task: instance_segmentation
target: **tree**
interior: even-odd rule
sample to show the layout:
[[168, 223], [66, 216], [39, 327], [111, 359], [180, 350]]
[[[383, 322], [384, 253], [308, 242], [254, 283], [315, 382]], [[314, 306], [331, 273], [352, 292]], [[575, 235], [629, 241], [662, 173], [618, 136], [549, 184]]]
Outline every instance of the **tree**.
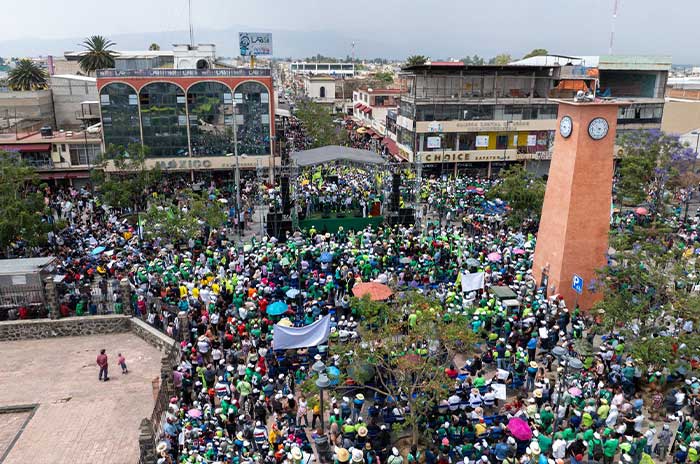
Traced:
[[45, 212], [44, 197], [38, 188], [38, 181], [34, 170], [23, 162], [18, 156], [0, 151], [0, 205], [0, 250], [7, 256], [11, 255], [11, 248], [14, 243], [20, 240], [33, 247], [46, 241], [46, 233], [51, 229], [51, 225], [42, 218]]
[[462, 62], [466, 65], [476, 65], [474, 66], [482, 65], [486, 62], [485, 61], [481, 56], [474, 54], [476, 55], [471, 56], [467, 56], [461, 59]]
[[520, 165], [513, 165], [502, 173], [502, 181], [495, 187], [488, 192], [487, 197], [490, 199], [499, 199], [505, 201], [510, 208], [508, 215], [508, 221], [510, 225], [517, 226], [529, 219], [534, 220], [538, 220], [542, 207], [546, 184], [542, 179], [537, 178], [528, 172]]
[[668, 205], [676, 191], [687, 186], [688, 179], [684, 179], [684, 175], [693, 170], [695, 152], [681, 143], [678, 136], [668, 135], [658, 130], [641, 130], [627, 132], [622, 135], [620, 143], [622, 154], [619, 166], [620, 179], [616, 186], [617, 199], [623, 203], [639, 204], [647, 202], [653, 214], [660, 212]]
[[[422, 436], [429, 440], [429, 432], [425, 425], [441, 399], [447, 396], [451, 383], [445, 374], [445, 369], [450, 366], [456, 353], [471, 351], [475, 336], [467, 329], [466, 318], [442, 314], [440, 303], [417, 293], [407, 293], [392, 304], [370, 301], [366, 295], [362, 300], [352, 299], [351, 304], [361, 315], [360, 335], [357, 339], [330, 349], [340, 356], [339, 368], [357, 387], [378, 393], [387, 397], [404, 398], [408, 404], [404, 423], [401, 427], [411, 432], [412, 443], [417, 443]], [[409, 315], [416, 320], [405, 319]]]
[[347, 138], [346, 132], [333, 123], [333, 115], [323, 106], [309, 100], [303, 100], [297, 106], [295, 110], [295, 115], [302, 123], [308, 136], [312, 138], [312, 148], [330, 145], [341, 145], [345, 143]]
[[161, 48], [158, 43], [153, 43], [149, 46], [149, 50], [152, 51], [157, 51], [161, 50]]
[[511, 55], [509, 54], [503, 53], [497, 55], [489, 60], [489, 64], [496, 65], [506, 65], [513, 61]]
[[148, 156], [148, 148], [138, 144], [130, 144], [127, 149], [113, 145], [108, 146], [101, 163], [100, 169], [93, 170], [93, 180], [102, 202], [109, 206], [119, 208], [131, 208], [134, 212], [146, 209], [146, 203], [148, 190], [156, 186], [161, 177], [161, 171], [156, 168], [148, 168], [145, 161]]
[[394, 79], [393, 74], [392, 72], [387, 71], [385, 72], [379, 72], [375, 73], [374, 78], [382, 84], [386, 85], [389, 84], [393, 83]]
[[538, 48], [534, 49], [523, 57], [523, 59], [529, 58], [531, 57], [548, 55], [549, 53], [547, 49], [541, 48]]
[[421, 55], [410, 55], [406, 60], [406, 67], [417, 66], [422, 65], [426, 63], [428, 59], [425, 56]]
[[114, 62], [115, 52], [109, 49], [117, 44], [100, 35], [97, 35], [86, 38], [81, 45], [87, 50], [79, 57], [79, 64], [81, 69], [89, 75], [99, 69], [114, 68]]
[[160, 197], [151, 203], [141, 220], [144, 236], [148, 239], [160, 238], [173, 243], [181, 242], [193, 237], [199, 236], [207, 228], [215, 229], [220, 227], [227, 221], [227, 215], [224, 206], [221, 202], [207, 198], [206, 194], [190, 191], [182, 192], [177, 198], [169, 198]]
[[11, 89], [17, 91], [25, 91], [43, 89], [47, 88], [47, 74], [38, 64], [28, 59], [21, 59], [14, 68], [9, 71], [8, 76], [8, 84]]

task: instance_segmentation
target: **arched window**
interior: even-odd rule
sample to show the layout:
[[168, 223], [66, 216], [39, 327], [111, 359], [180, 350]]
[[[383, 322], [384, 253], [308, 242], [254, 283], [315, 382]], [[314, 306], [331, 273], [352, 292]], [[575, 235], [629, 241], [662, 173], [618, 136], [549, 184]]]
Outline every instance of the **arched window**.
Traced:
[[111, 83], [104, 86], [100, 91], [101, 113], [105, 144], [119, 146], [125, 150], [129, 144], [135, 143], [140, 144], [141, 138], [139, 124], [138, 97], [135, 88], [123, 83]]
[[158, 82], [149, 84], [143, 87], [139, 94], [141, 109], [141, 119], [143, 130], [143, 143], [150, 149], [149, 157], [183, 157], [188, 156], [187, 131], [187, 120], [185, 106], [185, 94], [181, 87], [171, 83]]
[[233, 138], [233, 98], [230, 88], [218, 82], [200, 82], [190, 87], [187, 94], [187, 101], [189, 117], [190, 137], [193, 156], [221, 156], [234, 151]]
[[324, 86], [321, 86], [319, 90], [320, 99], [321, 98], [325, 98], [326, 94], [326, 90]]
[[239, 145], [239, 154], [256, 155], [270, 154], [270, 128], [269, 95], [268, 89], [263, 85], [257, 82], [245, 82], [236, 87], [234, 93], [234, 99], [237, 106], [236, 111], [236, 126]]

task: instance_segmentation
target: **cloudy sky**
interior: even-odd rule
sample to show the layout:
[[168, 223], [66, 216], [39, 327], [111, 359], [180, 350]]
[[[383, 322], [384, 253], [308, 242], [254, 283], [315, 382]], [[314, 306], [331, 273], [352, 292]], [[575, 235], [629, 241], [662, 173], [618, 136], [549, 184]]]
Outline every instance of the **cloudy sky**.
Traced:
[[[460, 57], [477, 53], [488, 57], [502, 51], [517, 56], [539, 46], [561, 54], [607, 54], [613, 0], [385, 0], [192, 0], [196, 41], [215, 40], [221, 52], [233, 54], [238, 30], [275, 32], [275, 56], [307, 56], [317, 52], [337, 56], [349, 55], [351, 42], [356, 41], [356, 55], [362, 57], [384, 56], [400, 58], [415, 53], [438, 57]], [[0, 39], [0, 55], [40, 53], [59, 53], [86, 35], [100, 33], [115, 39], [123, 49], [132, 48], [142, 42], [147, 45], [153, 39], [187, 41], [187, 0], [122, 0], [106, 2], [90, 2], [83, 0], [34, 0], [24, 3], [13, 0], [0, 0], [4, 17]], [[700, 54], [695, 46], [700, 40], [700, 28], [695, 26], [700, 13], [700, 0], [620, 0], [620, 10], [616, 26], [617, 30], [615, 52], [621, 54], [671, 54], [675, 63], [700, 63]]]

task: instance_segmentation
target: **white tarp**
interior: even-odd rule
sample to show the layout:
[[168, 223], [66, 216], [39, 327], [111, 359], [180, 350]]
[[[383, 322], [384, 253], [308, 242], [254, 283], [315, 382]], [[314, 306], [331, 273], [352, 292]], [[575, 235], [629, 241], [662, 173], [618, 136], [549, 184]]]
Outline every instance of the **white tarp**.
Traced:
[[485, 272], [478, 272], [476, 273], [463, 273], [461, 277], [462, 292], [469, 292], [480, 289], [484, 289], [485, 277]]
[[507, 398], [506, 385], [501, 383], [492, 383], [491, 386], [495, 394], [496, 399], [503, 400], [507, 400]]
[[274, 325], [273, 342], [273, 349], [277, 350], [282, 349], [290, 349], [316, 346], [328, 340], [330, 331], [330, 315], [324, 317], [310, 325], [302, 327], [286, 327], [278, 325]]

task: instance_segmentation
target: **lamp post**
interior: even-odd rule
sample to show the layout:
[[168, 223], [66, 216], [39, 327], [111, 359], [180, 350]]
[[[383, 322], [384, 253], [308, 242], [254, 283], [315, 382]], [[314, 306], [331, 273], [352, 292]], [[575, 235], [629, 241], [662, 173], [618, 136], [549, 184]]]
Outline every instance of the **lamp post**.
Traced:
[[315, 383], [319, 389], [320, 403], [320, 412], [321, 428], [325, 435], [324, 414], [324, 394], [323, 396], [324, 389], [329, 387], [331, 382], [325, 372], [326, 370], [326, 365], [319, 359], [310, 367], [314, 372], [318, 373], [318, 378]]
[[563, 365], [563, 372], [559, 378], [558, 393], [555, 405], [555, 421], [553, 427], [553, 434], [557, 434], [560, 419], [559, 416], [559, 408], [566, 380], [569, 373], [569, 368], [576, 372], [581, 370], [583, 367], [583, 363], [577, 358], [569, 355], [566, 349], [560, 346], [555, 346], [550, 352], [557, 358], [560, 365]]

